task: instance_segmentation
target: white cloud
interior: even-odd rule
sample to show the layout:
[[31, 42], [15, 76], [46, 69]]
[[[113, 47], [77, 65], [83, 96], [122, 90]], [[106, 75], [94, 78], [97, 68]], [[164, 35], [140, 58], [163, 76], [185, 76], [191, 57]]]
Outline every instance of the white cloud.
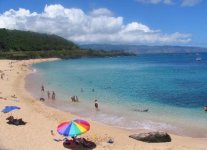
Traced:
[[136, 1], [144, 3], [152, 4], [156, 4], [163, 3], [169, 5], [173, 4], [173, 0], [136, 0]]
[[[162, 3], [168, 5], [170, 5], [175, 4], [175, 0], [137, 0], [135, 1], [144, 3], [153, 4], [157, 4]], [[181, 0], [181, 6], [184, 6], [189, 7], [194, 6], [203, 1], [201, 0]]]
[[201, 2], [203, 0], [183, 0], [181, 5], [184, 6], [188, 6], [189, 7], [194, 6]]
[[159, 30], [154, 30], [149, 27], [148, 26], [138, 22], [132, 22], [125, 24], [121, 16], [115, 17], [111, 11], [105, 8], [96, 9], [88, 14], [84, 12], [80, 9], [74, 8], [65, 8], [61, 5], [46, 5], [44, 11], [40, 13], [34, 12], [21, 8], [18, 10], [9, 10], [0, 15], [0, 28], [16, 29], [25, 30], [37, 31], [38, 32], [56, 34], [70, 40], [74, 41], [78, 43], [112, 43], [135, 44], [171, 44], [186, 43], [191, 41], [191, 34], [180, 33], [176, 32], [176, 33], [167, 34], [163, 33]]
[[123, 30], [121, 31], [126, 33], [131, 32], [138, 32], [136, 31], [140, 32], [143, 32], [148, 33], [149, 32], [153, 32], [149, 27], [140, 23], [134, 22], [127, 24]]
[[90, 14], [92, 16], [98, 16], [96, 17], [101, 16], [112, 16], [113, 14], [111, 11], [105, 8], [101, 8], [93, 10]]

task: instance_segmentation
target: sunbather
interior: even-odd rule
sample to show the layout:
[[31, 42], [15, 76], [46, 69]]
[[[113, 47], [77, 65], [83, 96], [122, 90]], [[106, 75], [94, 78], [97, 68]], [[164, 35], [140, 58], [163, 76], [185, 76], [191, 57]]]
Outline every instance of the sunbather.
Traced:
[[12, 116], [8, 117], [7, 120], [10, 120], [6, 123], [15, 125], [17, 126], [20, 125], [24, 125], [27, 123], [20, 118], [21, 119], [14, 119], [14, 117]]
[[96, 144], [95, 143], [91, 141], [88, 141], [84, 138], [77, 138], [76, 141], [76, 143], [80, 144], [84, 147], [89, 148], [95, 148], [96, 146]]
[[64, 140], [63, 144], [66, 145], [70, 145], [71, 143], [69, 142], [71, 141], [66, 138], [62, 139]]
[[8, 116], [10, 117], [6, 118], [6, 120], [13, 120], [15, 118], [12, 116]]
[[15, 94], [10, 96], [13, 98], [17, 98]]

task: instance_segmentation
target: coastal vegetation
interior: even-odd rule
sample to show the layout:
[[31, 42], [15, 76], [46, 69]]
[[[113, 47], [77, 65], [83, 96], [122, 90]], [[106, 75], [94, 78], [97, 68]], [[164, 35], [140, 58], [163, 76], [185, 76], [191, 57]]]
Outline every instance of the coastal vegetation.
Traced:
[[28, 31], [12, 30], [4, 29], [0, 29], [0, 59], [20, 59], [41, 58], [49, 58], [53, 57], [62, 58], [69, 58], [90, 57], [104, 57], [111, 56], [109, 57], [118, 56], [122, 56], [133, 55], [133, 54], [122, 51], [107, 51], [101, 50], [83, 49], [79, 48], [79, 46], [73, 42], [65, 39], [59, 36], [55, 35], [39, 33]]

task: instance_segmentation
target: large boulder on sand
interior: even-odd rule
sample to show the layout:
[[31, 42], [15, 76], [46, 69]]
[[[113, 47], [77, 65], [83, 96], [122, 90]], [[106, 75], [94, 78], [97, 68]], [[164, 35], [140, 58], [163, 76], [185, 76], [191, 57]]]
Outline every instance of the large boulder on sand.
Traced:
[[171, 140], [171, 138], [169, 134], [165, 132], [150, 132], [148, 133], [143, 133], [130, 135], [129, 137], [140, 141], [151, 143], [157, 143], [166, 142], [170, 142]]

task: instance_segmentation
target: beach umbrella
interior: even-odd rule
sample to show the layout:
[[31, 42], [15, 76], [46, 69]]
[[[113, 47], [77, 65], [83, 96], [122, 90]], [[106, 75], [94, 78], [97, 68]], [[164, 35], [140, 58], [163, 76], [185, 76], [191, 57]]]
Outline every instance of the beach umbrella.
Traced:
[[16, 106], [5, 106], [5, 107], [1, 112], [7, 113], [12, 111], [15, 110], [20, 109], [20, 107]]
[[75, 137], [78, 135], [80, 135], [86, 132], [90, 129], [90, 124], [86, 121], [78, 119], [75, 120], [67, 121], [66, 121], [62, 123], [59, 126], [58, 124], [57, 131], [60, 135], [66, 136]]

